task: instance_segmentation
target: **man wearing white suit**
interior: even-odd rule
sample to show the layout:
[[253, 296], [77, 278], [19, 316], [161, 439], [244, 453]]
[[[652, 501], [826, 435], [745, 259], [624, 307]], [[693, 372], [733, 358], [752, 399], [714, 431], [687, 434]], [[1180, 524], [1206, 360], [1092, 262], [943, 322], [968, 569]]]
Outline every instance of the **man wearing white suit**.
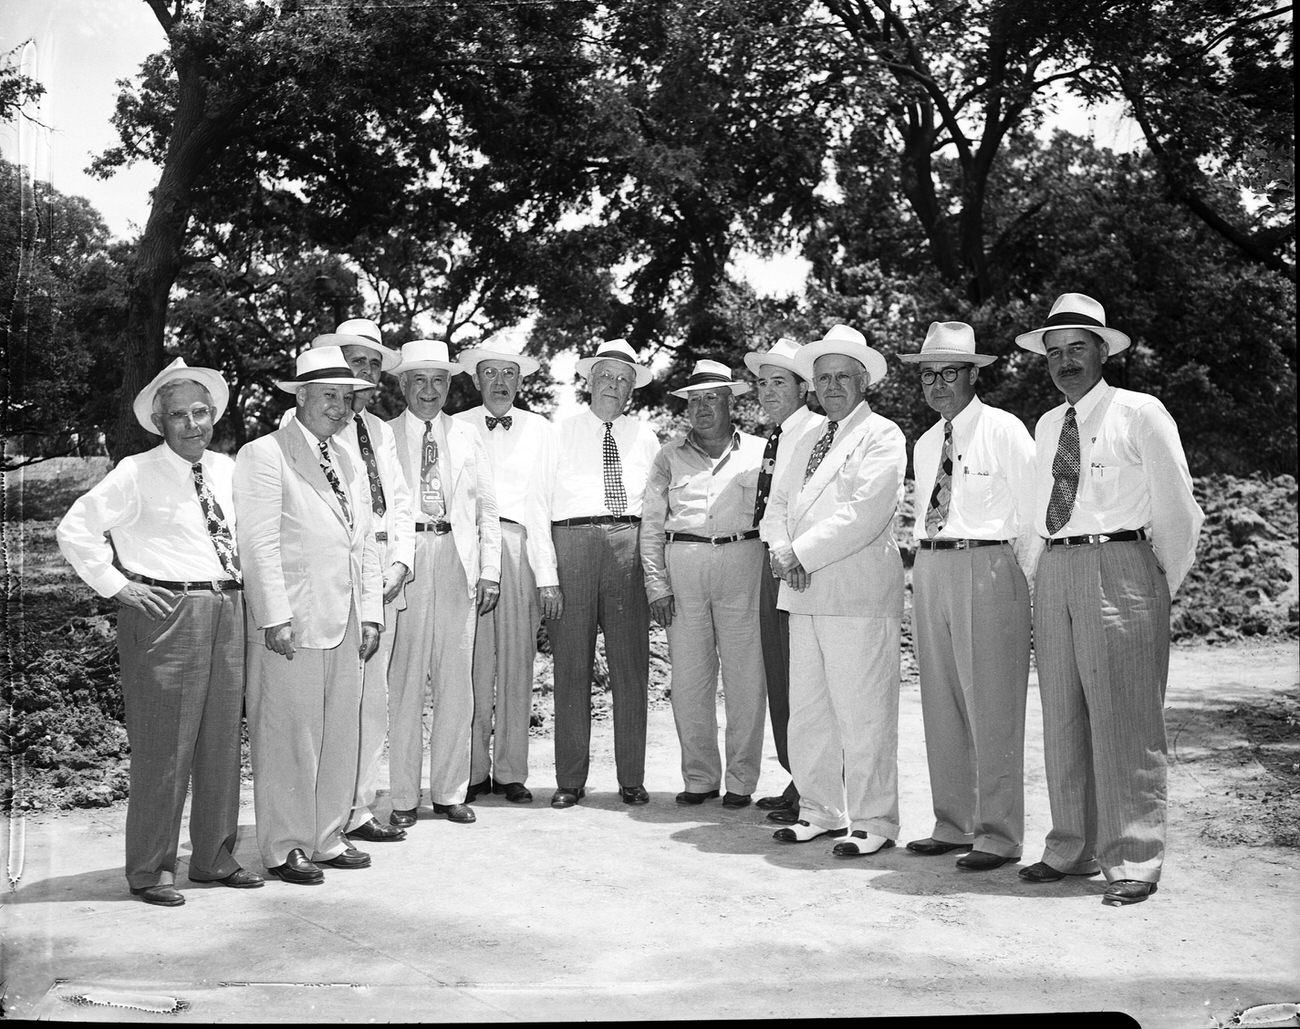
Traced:
[[432, 700], [429, 792], [434, 814], [462, 824], [476, 821], [473, 810], [464, 802], [470, 780], [471, 732], [474, 709], [472, 662], [477, 617], [493, 610], [499, 595], [501, 541], [490, 456], [476, 430], [442, 412], [452, 376], [464, 370], [451, 360], [446, 341], [418, 340], [404, 344], [397, 369], [408, 408], [391, 422], [399, 458], [413, 497], [416, 537], [414, 567], [399, 602], [389, 682], [391, 824], [403, 829], [415, 825], [419, 803], [423, 744], [423, 709], [427, 687]]
[[347, 869], [368, 867], [369, 856], [351, 847], [343, 834], [356, 783], [363, 662], [374, 654], [383, 624], [381, 573], [364, 475], [332, 437], [351, 422], [353, 390], [370, 384], [353, 376], [337, 346], [307, 349], [298, 359], [296, 377], [276, 384], [297, 398], [293, 422], [241, 448], [236, 461], [233, 491], [248, 610], [247, 698], [258, 844], [269, 872], [286, 882], [312, 886], [324, 881], [320, 865]]
[[800, 791], [800, 820], [774, 833], [776, 841], [803, 843], [822, 836], [845, 837], [832, 851], [839, 856], [868, 856], [892, 845], [898, 833], [897, 734], [903, 570], [892, 528], [906, 464], [904, 435], [894, 423], [871, 411], [865, 397], [868, 385], [881, 381], [887, 370], [884, 357], [850, 326], [836, 324], [823, 339], [806, 345], [794, 359], [797, 372], [811, 382], [828, 417], [825, 431], [804, 436], [774, 489], [761, 525], [773, 568], [783, 580], [777, 605], [790, 614], [790, 666], [799, 670], [790, 683], [789, 751], [792, 775]]

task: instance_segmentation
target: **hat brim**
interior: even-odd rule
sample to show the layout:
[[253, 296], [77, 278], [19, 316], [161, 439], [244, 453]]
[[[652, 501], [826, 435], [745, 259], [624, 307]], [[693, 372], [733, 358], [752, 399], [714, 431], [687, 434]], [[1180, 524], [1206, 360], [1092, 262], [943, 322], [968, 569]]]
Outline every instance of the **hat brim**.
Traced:
[[653, 374], [649, 368], [643, 365], [622, 360], [618, 358], [606, 356], [599, 356], [580, 359], [576, 362], [576, 372], [589, 382], [591, 375], [591, 370], [595, 364], [601, 361], [613, 361], [634, 369], [636, 376], [633, 388], [642, 388], [652, 380]]
[[426, 359], [419, 359], [408, 362], [402, 362], [392, 370], [392, 374], [399, 375], [406, 372], [418, 370], [445, 370], [453, 374], [466, 374], [466, 369], [459, 364], [455, 362]]
[[774, 355], [764, 352], [751, 352], [744, 355], [744, 365], [750, 373], [756, 376], [761, 374], [760, 369], [764, 364], [785, 369], [800, 375], [792, 359]]
[[980, 367], [984, 367], [998, 360], [998, 356], [990, 355], [973, 354], [963, 351], [930, 350], [932, 351], [913, 354], [902, 354], [896, 355], [900, 362], [911, 364], [930, 362], [965, 363]]
[[481, 362], [492, 360], [513, 363], [519, 367], [520, 377], [526, 377], [540, 370], [540, 362], [531, 356], [520, 354], [514, 354], [483, 348], [469, 348], [460, 354], [458, 363], [461, 370], [472, 376], [476, 373], [477, 367]]
[[165, 383], [177, 380], [191, 380], [201, 383], [211, 395], [214, 407], [213, 423], [218, 422], [226, 411], [229, 401], [229, 389], [220, 373], [213, 369], [198, 367], [166, 368], [138, 394], [133, 403], [133, 410], [138, 422], [144, 429], [152, 434], [161, 436], [162, 432], [152, 422], [153, 403], [157, 393]]
[[711, 382], [709, 383], [700, 383], [686, 386], [676, 390], [669, 391], [671, 396], [687, 399], [690, 393], [712, 390], [720, 387], [729, 389], [734, 397], [750, 392], [752, 388], [749, 383], [741, 382]]
[[864, 344], [853, 344], [837, 340], [823, 339], [805, 345], [795, 357], [795, 371], [811, 383], [814, 377], [814, 364], [818, 357], [831, 354], [846, 356], [858, 361], [863, 365], [869, 377], [869, 384], [873, 385], [884, 379], [888, 373], [888, 366], [883, 354], [871, 347]]
[[324, 385], [343, 385], [350, 386], [355, 390], [372, 389], [376, 388], [375, 384], [358, 378], [340, 376], [308, 379], [304, 380], [277, 380], [276, 385], [280, 390], [290, 393], [295, 393], [301, 387], [315, 384]]
[[1015, 336], [1016, 345], [1024, 349], [1041, 355], [1046, 353], [1043, 337], [1046, 332], [1073, 328], [1086, 330], [1104, 339], [1108, 347], [1108, 356], [1126, 350], [1131, 344], [1130, 336], [1118, 330], [1093, 324], [1059, 324], [1041, 328]]

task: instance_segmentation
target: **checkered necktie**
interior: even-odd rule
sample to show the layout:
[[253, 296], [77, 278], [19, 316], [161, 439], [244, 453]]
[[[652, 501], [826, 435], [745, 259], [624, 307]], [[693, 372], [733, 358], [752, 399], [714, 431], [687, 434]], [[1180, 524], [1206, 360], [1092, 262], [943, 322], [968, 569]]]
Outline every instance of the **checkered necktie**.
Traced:
[[925, 514], [925, 524], [928, 537], [934, 538], [942, 528], [948, 517], [951, 495], [953, 456], [952, 421], [944, 421], [944, 437], [938, 472]]
[[605, 422], [602, 449], [605, 501], [608, 508], [614, 516], [620, 516], [625, 513], [628, 501], [622, 477], [621, 462], [618, 449], [612, 434], [612, 423]]
[[758, 480], [753, 524], [756, 528], [764, 515], [771, 489], [776, 455], [782, 430], [778, 425], [769, 436], [763, 455]]
[[831, 447], [838, 424], [836, 421], [828, 421], [826, 432], [816, 442], [810, 454], [806, 468], [804, 478], [805, 483], [811, 478], [822, 462]]
[[431, 421], [425, 421], [422, 441], [420, 481], [421, 488], [420, 499], [422, 513], [440, 521], [445, 516], [445, 506], [442, 495], [440, 475], [438, 465], [439, 450]]
[[330, 455], [327, 440], [321, 440], [319, 444], [320, 458], [320, 465], [331, 488], [342, 509], [347, 524], [350, 528], [353, 523], [352, 515], [348, 499], [333, 465]]
[[223, 570], [227, 577], [237, 582], [242, 580], [231, 534], [220, 505], [205, 480], [200, 462], [191, 465], [196, 490], [208, 531]]
[[1080, 467], [1080, 444], [1075, 409], [1071, 404], [1067, 410], [1052, 467], [1054, 481], [1046, 515], [1046, 525], [1049, 536], [1055, 534], [1068, 522], [1076, 499]]
[[501, 425], [507, 432], [512, 428], [513, 420], [513, 416], [509, 415], [498, 417], [488, 415], [485, 419], [486, 426], [489, 432], [494, 430], [497, 425]]
[[359, 449], [366, 466], [372, 501], [372, 508], [376, 518], [383, 518], [386, 511], [386, 500], [378, 469], [376, 455], [362, 416], [359, 412], [355, 417]]

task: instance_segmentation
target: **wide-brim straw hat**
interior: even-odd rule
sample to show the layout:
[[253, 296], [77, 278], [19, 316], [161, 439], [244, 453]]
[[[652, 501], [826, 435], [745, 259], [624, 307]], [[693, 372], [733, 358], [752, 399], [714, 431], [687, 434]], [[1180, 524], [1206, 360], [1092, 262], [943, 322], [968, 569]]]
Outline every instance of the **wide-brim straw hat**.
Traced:
[[280, 390], [293, 393], [305, 385], [320, 384], [349, 386], [354, 390], [375, 388], [374, 384], [354, 376], [339, 346], [313, 346], [299, 355], [296, 364], [296, 376], [292, 379], [280, 380], [275, 383]]
[[835, 324], [823, 338], [803, 346], [795, 357], [795, 371], [811, 383], [814, 377], [814, 365], [817, 358], [829, 354], [836, 354], [850, 357], [860, 362], [868, 374], [870, 384], [875, 384], [887, 376], [888, 368], [885, 358], [879, 351], [867, 345], [862, 333], [845, 324]]
[[795, 366], [795, 357], [802, 347], [798, 342], [788, 337], [780, 337], [767, 351], [751, 351], [745, 354], [744, 359], [745, 366], [752, 375], [759, 376], [762, 365], [770, 365], [800, 374]]
[[514, 363], [518, 366], [520, 378], [529, 376], [540, 369], [540, 363], [536, 358], [522, 353], [523, 341], [516, 342], [503, 333], [496, 333], [486, 339], [476, 347], [467, 348], [458, 354], [458, 363], [466, 373], [473, 375], [481, 362], [492, 360]]
[[698, 360], [685, 386], [669, 392], [672, 396], [687, 399], [691, 393], [711, 390], [726, 387], [734, 397], [750, 392], [751, 387], [749, 383], [736, 381], [732, 375], [731, 369], [725, 365], [711, 360]]
[[333, 333], [317, 337], [311, 344], [315, 347], [321, 339], [331, 341], [320, 345], [355, 345], [367, 347], [381, 355], [381, 371], [391, 372], [400, 361], [400, 356], [392, 349], [383, 345], [380, 331], [376, 323], [368, 319], [360, 318], [347, 320], [339, 324]]
[[957, 321], [931, 322], [919, 353], [896, 355], [900, 361], [906, 363], [932, 362], [937, 363], [968, 363], [980, 368], [986, 366], [999, 359], [994, 355], [976, 354], [976, 343], [973, 328], [967, 323]]
[[420, 369], [437, 369], [446, 370], [454, 375], [464, 373], [465, 369], [458, 363], [451, 360], [448, 344], [443, 340], [418, 339], [402, 344], [400, 364], [393, 370], [394, 375]]
[[619, 338], [601, 343], [594, 356], [580, 359], [576, 362], [576, 371], [587, 380], [591, 379], [592, 369], [597, 362], [604, 360], [615, 360], [632, 366], [635, 370], [634, 388], [641, 388], [650, 382], [653, 376], [651, 370], [637, 359], [637, 353], [625, 339]]
[[1115, 354], [1129, 347], [1131, 342], [1129, 336], [1118, 330], [1107, 327], [1104, 308], [1098, 301], [1081, 293], [1068, 293], [1060, 295], [1053, 304], [1046, 323], [1043, 327], [1016, 336], [1015, 341], [1021, 348], [1040, 354], [1045, 354], [1044, 333], [1057, 329], [1077, 328], [1091, 331], [1107, 342], [1108, 354]]
[[177, 380], [190, 380], [201, 384], [208, 390], [214, 407], [213, 422], [219, 421], [228, 406], [229, 398], [229, 389], [220, 373], [214, 369], [188, 366], [182, 358], [178, 357], [157, 374], [137, 395], [133, 402], [133, 411], [140, 425], [147, 431], [155, 435], [162, 435], [161, 430], [154, 425], [152, 418], [154, 400], [161, 387], [169, 382]]

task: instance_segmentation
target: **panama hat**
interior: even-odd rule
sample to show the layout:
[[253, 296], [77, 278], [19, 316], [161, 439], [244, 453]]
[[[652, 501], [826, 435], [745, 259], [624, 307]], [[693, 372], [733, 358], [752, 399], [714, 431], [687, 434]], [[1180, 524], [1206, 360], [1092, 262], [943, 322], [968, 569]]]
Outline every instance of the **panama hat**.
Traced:
[[888, 369], [884, 356], [877, 350], [867, 345], [862, 333], [845, 324], [835, 324], [822, 339], [812, 342], [800, 348], [794, 360], [796, 372], [812, 383], [814, 376], [814, 365], [817, 358], [829, 354], [837, 354], [853, 358], [861, 363], [869, 376], [869, 383], [874, 384], [886, 377]]
[[314, 342], [312, 346], [297, 357], [295, 378], [276, 381], [277, 387], [283, 391], [293, 393], [303, 386], [313, 383], [350, 386], [354, 389], [374, 389], [374, 384], [354, 376], [344, 357], [341, 349], [336, 346], [316, 346]]
[[140, 425], [152, 434], [162, 435], [152, 420], [154, 399], [162, 386], [169, 382], [179, 380], [191, 380], [204, 386], [211, 396], [214, 407], [213, 422], [219, 421], [227, 407], [229, 399], [229, 389], [220, 373], [214, 369], [187, 366], [183, 358], [178, 357], [157, 374], [137, 395], [133, 403], [133, 411]]
[[650, 382], [653, 376], [650, 369], [638, 361], [636, 353], [625, 339], [619, 338], [601, 343], [594, 356], [581, 359], [576, 362], [577, 373], [590, 380], [593, 367], [598, 362], [604, 360], [615, 360], [631, 365], [635, 370], [634, 388], [641, 388]]
[[698, 360], [686, 385], [676, 390], [670, 391], [670, 395], [684, 399], [688, 399], [691, 393], [724, 387], [728, 388], [733, 396], [738, 396], [749, 392], [751, 388], [750, 383], [734, 381], [730, 368], [718, 362], [709, 360]]
[[401, 351], [401, 362], [393, 371], [397, 374], [419, 369], [437, 369], [446, 370], [454, 375], [463, 373], [465, 369], [459, 364], [450, 359], [448, 344], [442, 340], [417, 339], [403, 344]]
[[515, 363], [519, 368], [520, 378], [529, 376], [540, 369], [540, 361], [523, 353], [523, 339], [515, 342], [504, 332], [499, 332], [490, 336], [476, 347], [468, 348], [459, 353], [458, 362], [463, 371], [472, 375], [476, 372], [478, 364], [483, 361], [494, 360]]
[[[383, 345], [380, 330], [376, 323], [368, 319], [359, 318], [347, 320], [339, 324], [333, 333], [317, 337], [311, 345], [334, 345], [338, 346], [351, 345], [364, 346], [379, 353], [382, 359], [381, 370], [391, 372], [400, 361], [399, 355], [392, 349]], [[330, 340], [321, 344], [320, 340]]]
[[997, 356], [977, 354], [974, 332], [969, 324], [957, 321], [931, 322], [919, 353], [897, 355], [899, 360], [905, 363], [933, 362], [968, 363], [978, 367], [983, 367], [997, 360]]
[[1092, 298], [1080, 293], [1067, 293], [1059, 296], [1052, 306], [1046, 324], [1041, 328], [1016, 336], [1017, 345], [1032, 352], [1046, 354], [1043, 334], [1050, 330], [1072, 328], [1085, 329], [1094, 333], [1106, 341], [1109, 354], [1115, 354], [1129, 347], [1131, 340], [1125, 333], [1106, 326], [1104, 306]]
[[797, 373], [794, 360], [801, 347], [799, 343], [788, 337], [781, 337], [766, 351], [749, 351], [744, 357], [745, 366], [755, 376], [760, 375], [760, 367], [766, 364], [792, 371]]

